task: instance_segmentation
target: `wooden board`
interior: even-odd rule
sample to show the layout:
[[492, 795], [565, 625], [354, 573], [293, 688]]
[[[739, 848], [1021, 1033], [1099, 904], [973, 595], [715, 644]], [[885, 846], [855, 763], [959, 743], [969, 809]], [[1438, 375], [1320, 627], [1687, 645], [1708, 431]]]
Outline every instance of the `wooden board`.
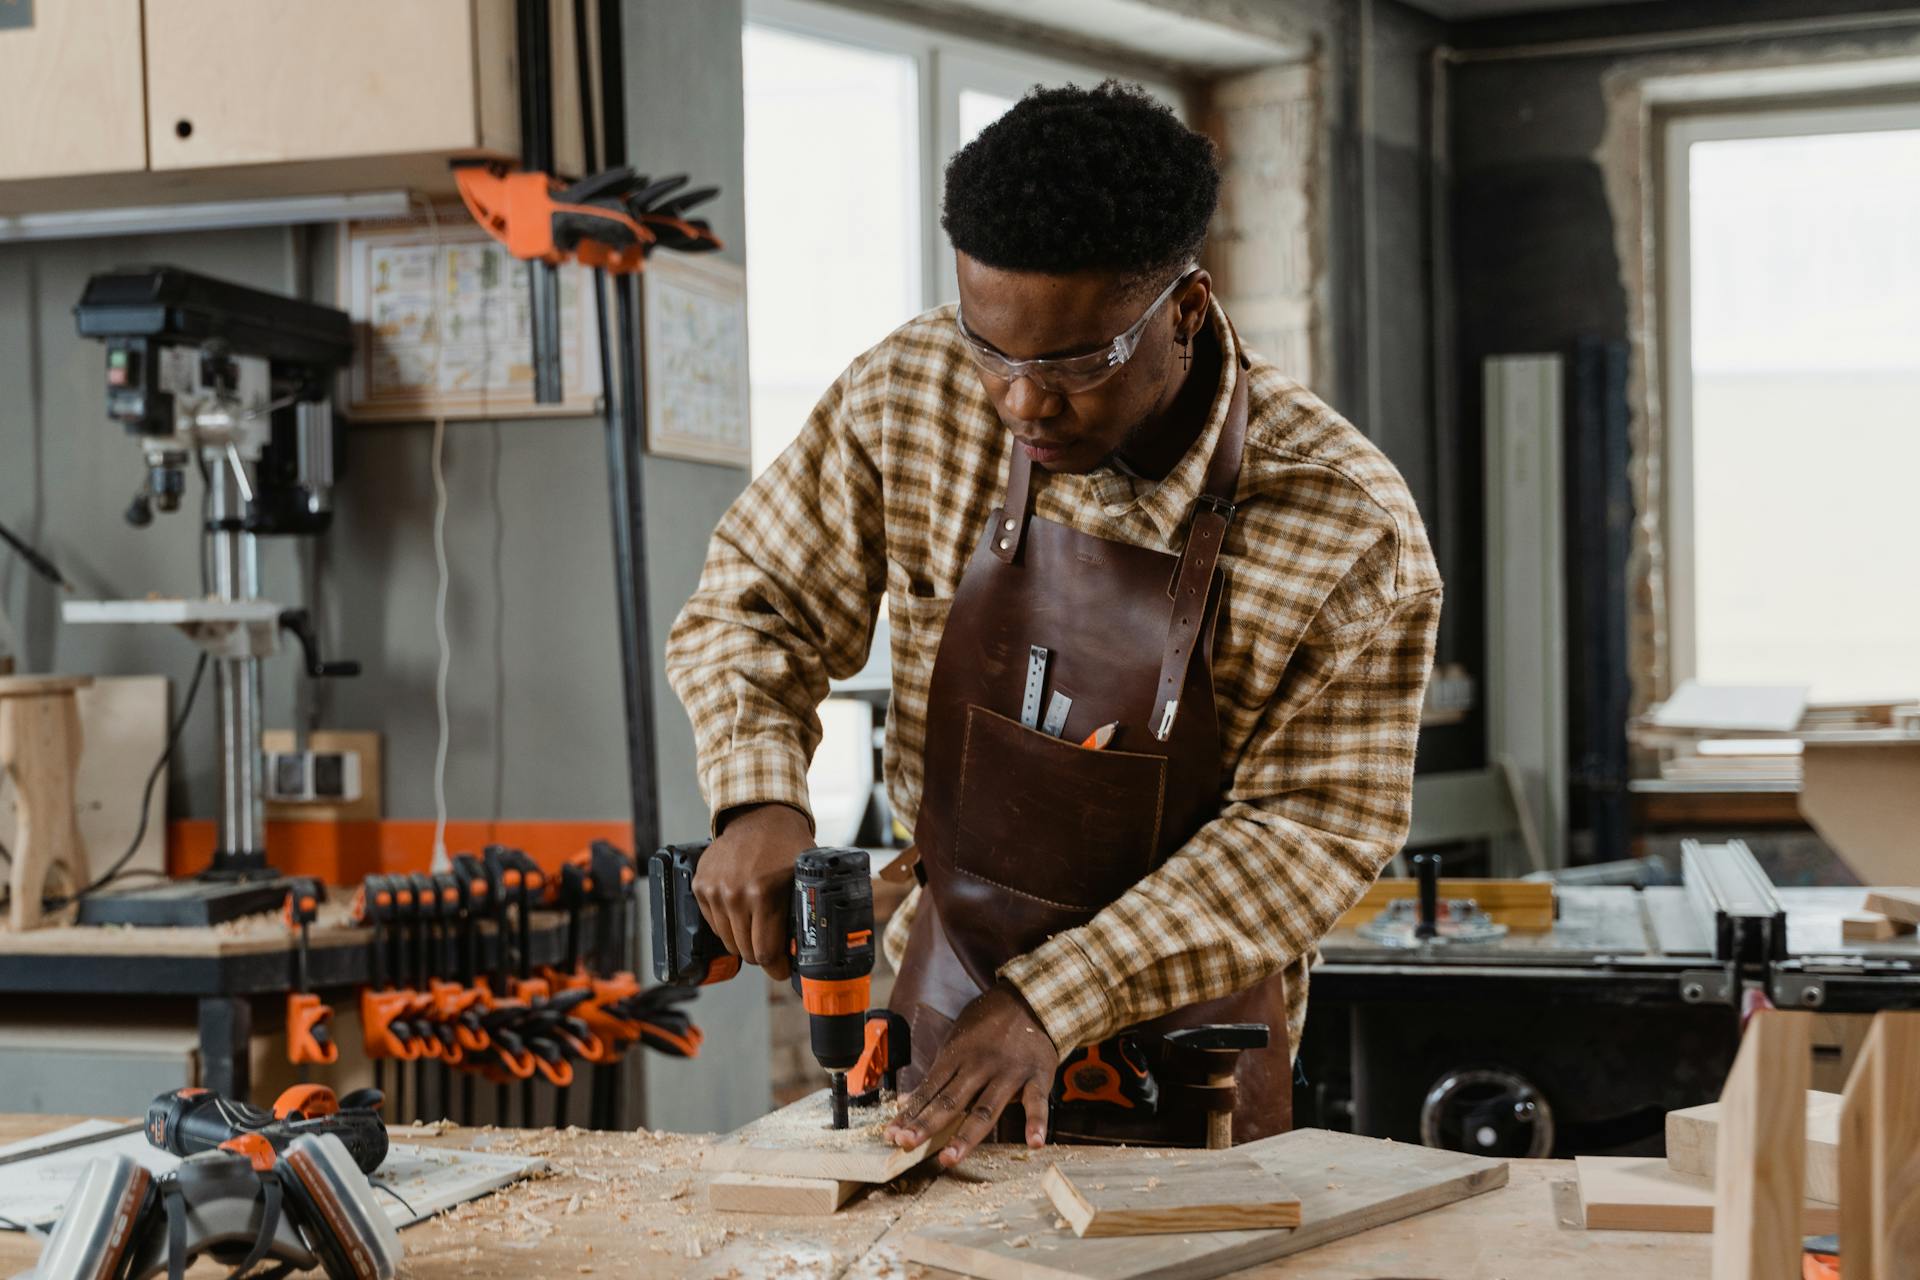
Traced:
[[1865, 911], [1878, 913], [1893, 921], [1912, 926], [1920, 923], [1920, 889], [1906, 888], [1869, 889], [1864, 902]]
[[[1841, 1095], [1809, 1089], [1806, 1095], [1805, 1130], [1805, 1195], [1809, 1200], [1834, 1204], [1839, 1202], [1839, 1124]], [[1717, 1102], [1668, 1113], [1665, 1128], [1668, 1166], [1676, 1172], [1699, 1176], [1711, 1183], [1715, 1175], [1720, 1106]]]
[[[1551, 930], [1554, 919], [1554, 887], [1550, 882], [1495, 879], [1452, 879], [1442, 877], [1438, 886], [1440, 898], [1471, 898], [1498, 923], [1504, 924], [1515, 933], [1543, 933]], [[1409, 878], [1387, 878], [1376, 881], [1355, 906], [1342, 916], [1337, 928], [1356, 928], [1371, 921], [1391, 900], [1417, 897], [1417, 881]]]
[[1320, 1130], [1301, 1130], [1235, 1148], [1267, 1171], [1289, 1179], [1301, 1195], [1302, 1227], [1150, 1237], [1080, 1239], [1057, 1220], [1052, 1204], [1044, 1199], [1009, 1205], [998, 1222], [924, 1226], [898, 1241], [904, 1259], [995, 1280], [1145, 1280], [1156, 1277], [1204, 1280], [1292, 1254], [1506, 1185], [1508, 1169], [1505, 1162]]
[[710, 1172], [741, 1172], [870, 1183], [888, 1183], [943, 1146], [964, 1117], [916, 1148], [906, 1151], [886, 1142], [881, 1134], [894, 1108], [880, 1103], [851, 1109], [849, 1129], [836, 1131], [830, 1127], [830, 1094], [825, 1088], [746, 1125], [708, 1149], [701, 1166]]
[[864, 1184], [858, 1182], [740, 1173], [722, 1173], [714, 1176], [707, 1185], [707, 1204], [712, 1210], [801, 1216], [833, 1214]]
[[1841, 937], [1844, 942], [1868, 942], [1883, 941], [1916, 931], [1914, 924], [1892, 918], [1879, 912], [1866, 911], [1844, 915], [1841, 920]]
[[[1714, 1184], [1708, 1177], [1677, 1171], [1658, 1157], [1618, 1157], [1580, 1156], [1575, 1158], [1579, 1197], [1588, 1230], [1705, 1233], [1714, 1229]], [[1808, 1201], [1804, 1208], [1805, 1229], [1810, 1235], [1838, 1230], [1839, 1211], [1832, 1202]]]
[[1076, 1173], [1058, 1164], [1050, 1166], [1041, 1185], [1055, 1208], [1080, 1238], [1295, 1227], [1301, 1224], [1301, 1201], [1282, 1178], [1243, 1156], [1221, 1152], [1197, 1152], [1189, 1156], [1138, 1162]]
[[[81, 758], [75, 778], [75, 812], [91, 866], [101, 873], [126, 852], [139, 826], [139, 808], [145, 782], [164, 750], [168, 724], [168, 680], [167, 676], [99, 677], [75, 692], [82, 734]], [[164, 767], [155, 781], [152, 807], [145, 832], [126, 870], [165, 870], [168, 770]], [[0, 772], [0, 841], [12, 847], [17, 819], [12, 782]]]
[[1920, 1075], [1920, 1012], [1884, 1012], [1877, 1014], [1843, 1098], [1841, 1120], [1842, 1231], [1848, 1280], [1913, 1280], [1920, 1257], [1920, 1103], [1913, 1084]]
[[1811, 1015], [1799, 1012], [1760, 1011], [1750, 1018], [1721, 1098], [1714, 1187], [1714, 1280], [1799, 1280], [1802, 1270], [1804, 1161], [1805, 1097], [1810, 1069]]

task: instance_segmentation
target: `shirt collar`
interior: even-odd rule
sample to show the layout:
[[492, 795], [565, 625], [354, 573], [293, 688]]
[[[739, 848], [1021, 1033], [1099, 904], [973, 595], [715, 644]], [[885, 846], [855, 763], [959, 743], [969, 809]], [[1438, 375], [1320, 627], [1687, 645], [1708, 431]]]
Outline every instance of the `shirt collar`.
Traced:
[[1184, 455], [1158, 484], [1126, 475], [1109, 463], [1093, 473], [1093, 494], [1104, 515], [1113, 520], [1137, 512], [1145, 516], [1170, 546], [1178, 538], [1193, 504], [1204, 486], [1206, 470], [1228, 413], [1240, 354], [1233, 330], [1217, 297], [1210, 300], [1210, 323], [1223, 353], [1214, 397], [1204, 427]]

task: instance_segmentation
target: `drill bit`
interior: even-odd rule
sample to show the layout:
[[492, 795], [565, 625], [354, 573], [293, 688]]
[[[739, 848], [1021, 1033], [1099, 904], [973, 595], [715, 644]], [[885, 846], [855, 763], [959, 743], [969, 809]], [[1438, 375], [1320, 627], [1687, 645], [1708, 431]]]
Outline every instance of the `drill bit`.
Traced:
[[832, 1127], [837, 1130], [846, 1130], [849, 1126], [849, 1099], [846, 1073], [841, 1071], [830, 1072], [832, 1103]]

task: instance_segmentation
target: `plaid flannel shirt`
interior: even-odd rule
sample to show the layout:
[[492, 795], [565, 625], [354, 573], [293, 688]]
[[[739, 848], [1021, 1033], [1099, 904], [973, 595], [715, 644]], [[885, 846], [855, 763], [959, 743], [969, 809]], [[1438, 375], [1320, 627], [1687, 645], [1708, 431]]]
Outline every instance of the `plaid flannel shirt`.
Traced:
[[[1378, 875], [1407, 835], [1418, 721], [1441, 607], [1441, 583], [1422, 523], [1400, 474], [1361, 433], [1273, 366], [1252, 355], [1248, 434], [1236, 512], [1221, 560], [1227, 579], [1213, 669], [1222, 734], [1224, 809], [1183, 847], [1085, 925], [1056, 935], [1000, 970], [1028, 1001], [1062, 1054], [1177, 1007], [1234, 992], [1282, 970], [1288, 975], [1290, 1044], [1297, 1051], [1315, 945]], [[714, 533], [702, 579], [669, 635], [666, 670], [695, 727], [701, 785], [712, 811], [772, 801], [809, 811], [806, 769], [822, 735], [816, 711], [830, 684], [864, 666], [883, 598], [890, 614], [892, 679], [884, 768], [894, 814], [911, 829], [919, 807], [928, 681], [951, 599], [990, 512], [1002, 497], [1010, 442], [965, 353], [950, 305], [915, 318], [854, 361], [821, 399], [796, 442], [731, 506]], [[1212, 324], [1226, 353], [1209, 421], [1187, 455], [1156, 485], [1104, 468], [1084, 476], [1034, 472], [1036, 514], [1093, 535], [1177, 553], [1227, 406], [1237, 347], [1217, 302]], [[885, 950], [897, 967], [918, 898], [917, 889], [889, 925]]]

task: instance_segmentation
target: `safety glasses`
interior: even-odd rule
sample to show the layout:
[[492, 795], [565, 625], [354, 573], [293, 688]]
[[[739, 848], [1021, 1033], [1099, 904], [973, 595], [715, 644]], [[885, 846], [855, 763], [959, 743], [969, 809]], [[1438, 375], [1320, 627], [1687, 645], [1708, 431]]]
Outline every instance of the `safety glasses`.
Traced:
[[1016, 360], [1002, 355], [969, 331], [960, 312], [956, 308], [956, 324], [974, 362], [986, 375], [1008, 383], [1025, 377], [1046, 391], [1066, 396], [1088, 392], [1110, 378], [1133, 356], [1145, 327], [1174, 291], [1194, 274], [1196, 266], [1190, 263], [1158, 296], [1132, 326], [1112, 340], [1106, 349], [1075, 356]]

